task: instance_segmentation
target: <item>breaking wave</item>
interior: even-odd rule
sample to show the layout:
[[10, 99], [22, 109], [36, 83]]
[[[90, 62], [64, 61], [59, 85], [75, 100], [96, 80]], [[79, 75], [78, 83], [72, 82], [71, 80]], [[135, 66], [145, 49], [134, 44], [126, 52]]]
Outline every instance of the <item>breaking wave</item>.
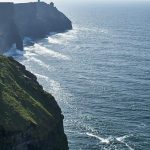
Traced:
[[92, 137], [98, 139], [101, 143], [106, 144], [111, 144], [115, 141], [121, 142], [120, 143], [125, 145], [129, 150], [135, 150], [125, 142], [125, 139], [130, 137], [131, 136], [127, 135], [120, 137], [111, 137], [111, 136], [107, 138], [104, 138], [100, 136], [96, 135], [92, 133], [87, 132], [86, 135], [90, 137]]
[[63, 54], [59, 52], [54, 51], [43, 46], [41, 46], [41, 45], [36, 43], [36, 44], [33, 45], [35, 46], [27, 47], [26, 46], [25, 51], [31, 53], [29, 54], [33, 53], [31, 54], [41, 55], [45, 57], [51, 57], [64, 60], [70, 60], [70, 57]]
[[91, 133], [87, 133], [89, 132], [85, 133], [89, 136], [97, 139], [100, 140], [101, 143], [109, 144], [110, 142], [110, 138], [108, 138], [106, 139], [99, 136], [95, 135]]
[[125, 141], [126, 138], [131, 137], [127, 135], [124, 136], [116, 138], [116, 140], [126, 145], [127, 148], [128, 146], [129, 150], [135, 150], [133, 148], [128, 145]]
[[48, 42], [48, 43], [53, 44], [59, 44], [64, 45], [69, 44], [67, 43], [75, 39], [78, 32], [79, 32], [79, 28], [74, 28], [73, 30], [63, 33], [53, 34], [49, 34], [51, 35], [47, 38]]

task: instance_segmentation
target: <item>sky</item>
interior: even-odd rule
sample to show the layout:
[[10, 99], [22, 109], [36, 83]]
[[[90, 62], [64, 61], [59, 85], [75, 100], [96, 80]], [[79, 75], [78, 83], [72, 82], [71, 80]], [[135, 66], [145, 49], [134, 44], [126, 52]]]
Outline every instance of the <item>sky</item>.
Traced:
[[[57, 3], [65, 3], [63, 2], [73, 3], [78, 2], [76, 3], [83, 2], [89, 3], [98, 2], [135, 2], [139, 1], [137, 2], [141, 1], [141, 2], [145, 1], [149, 1], [150, 3], [150, 0], [52, 0], [54, 2]], [[13, 2], [17, 3], [24, 2], [35, 2], [38, 0], [0, 0], [0, 2]], [[43, 0], [41, 1], [50, 2], [51, 0]]]
[[[83, 6], [82, 5], [86, 3], [89, 4], [96, 4], [94, 3], [102, 4], [100, 3], [108, 4], [112, 3], [113, 4], [120, 3], [118, 4], [131, 3], [133, 4], [141, 2], [140, 3], [140, 4], [144, 2], [150, 2], [150, 0], [41, 0], [42, 1], [49, 3], [52, 1], [56, 4], [55, 5], [59, 7], [60, 6], [68, 6], [70, 5], [75, 6], [77, 3], [77, 7], [79, 5]], [[27, 2], [36, 2], [39, 0], [0, 0], [0, 2], [12, 2], [16, 3]]]

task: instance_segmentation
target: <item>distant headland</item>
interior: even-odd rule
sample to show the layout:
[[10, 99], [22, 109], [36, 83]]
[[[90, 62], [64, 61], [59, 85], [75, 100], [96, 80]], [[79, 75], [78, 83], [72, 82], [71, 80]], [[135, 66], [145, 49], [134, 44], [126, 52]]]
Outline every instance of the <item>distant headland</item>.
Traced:
[[15, 44], [17, 49], [23, 50], [23, 41], [24, 37], [29, 37], [33, 39], [43, 38], [51, 32], [64, 32], [64, 31], [72, 29], [72, 24], [70, 20], [61, 12], [55, 7], [53, 2], [50, 2], [50, 4], [45, 3], [38, 0], [37, 2], [25, 3], [21, 3], [17, 4], [6, 2], [1, 2], [0, 5], [0, 52], [1, 54], [12, 47], [13, 44]]

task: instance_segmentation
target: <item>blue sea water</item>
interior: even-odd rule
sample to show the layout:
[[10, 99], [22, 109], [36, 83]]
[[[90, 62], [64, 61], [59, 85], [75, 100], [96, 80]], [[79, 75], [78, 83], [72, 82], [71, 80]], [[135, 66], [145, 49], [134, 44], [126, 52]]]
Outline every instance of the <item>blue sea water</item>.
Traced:
[[44, 89], [54, 95], [61, 108], [65, 117], [64, 122], [65, 131], [68, 137], [70, 150], [150, 150], [150, 10], [148, 6], [140, 6], [136, 7], [126, 6], [122, 7], [116, 6], [102, 6], [94, 5], [72, 6], [65, 8], [61, 8], [64, 13], [73, 21], [73, 30], [63, 33], [52, 33], [47, 38], [37, 41], [35, 45], [25, 47], [25, 51], [22, 57], [18, 55], [17, 59], [38, 77], [38, 81], [43, 85]]

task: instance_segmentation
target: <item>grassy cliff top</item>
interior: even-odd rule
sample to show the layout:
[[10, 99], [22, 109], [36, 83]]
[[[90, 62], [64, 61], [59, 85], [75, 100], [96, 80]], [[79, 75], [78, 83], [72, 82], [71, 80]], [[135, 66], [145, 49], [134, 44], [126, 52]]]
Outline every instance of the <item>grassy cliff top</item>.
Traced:
[[10, 131], [21, 131], [32, 125], [36, 126], [42, 129], [52, 129], [59, 120], [62, 119], [61, 112], [61, 111], [54, 98], [49, 94], [43, 90], [42, 86], [39, 85], [35, 76], [29, 72], [25, 70], [24, 66], [20, 64], [12, 58], [7, 58], [3, 56], [0, 56], [0, 126], [4, 128], [5, 130]]

